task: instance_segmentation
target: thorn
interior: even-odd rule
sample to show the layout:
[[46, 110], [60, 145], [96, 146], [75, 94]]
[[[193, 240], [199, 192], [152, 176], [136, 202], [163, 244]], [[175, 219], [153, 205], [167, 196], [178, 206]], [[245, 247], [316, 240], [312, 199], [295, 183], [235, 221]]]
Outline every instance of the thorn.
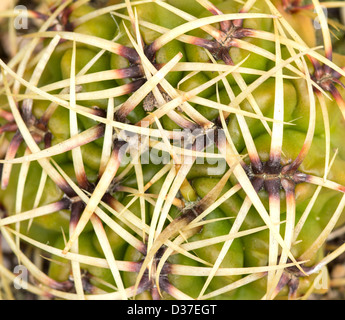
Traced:
[[[214, 4], [208, 1], [205, 1], [205, 7], [211, 14], [216, 15], [221, 15], [224, 13], [218, 9]], [[220, 27], [221, 31], [225, 33], [229, 32], [232, 26], [232, 22], [228, 20], [226, 20], [220, 22]]]
[[12, 123], [7, 123], [0, 127], [0, 134], [4, 133], [5, 132], [13, 132], [17, 131], [18, 128], [16, 123], [14, 122], [10, 122]]
[[6, 111], [0, 108], [0, 117], [8, 121], [9, 122], [15, 121], [14, 120], [14, 118], [11, 112]]
[[[23, 138], [20, 132], [17, 132], [13, 137], [10, 143], [6, 153], [5, 160], [9, 160], [14, 159], [21, 144], [23, 140]], [[3, 190], [7, 188], [9, 181], [11, 173], [12, 168], [12, 164], [6, 163], [5, 163], [3, 167], [2, 174], [1, 187]]]

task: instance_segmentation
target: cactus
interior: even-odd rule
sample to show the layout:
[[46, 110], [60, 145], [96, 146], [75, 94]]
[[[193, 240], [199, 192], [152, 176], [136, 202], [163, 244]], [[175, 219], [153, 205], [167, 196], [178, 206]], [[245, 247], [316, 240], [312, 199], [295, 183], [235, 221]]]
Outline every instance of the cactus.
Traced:
[[[25, 41], [7, 63], [0, 59], [1, 206], [0, 235], [31, 276], [21, 283], [36, 296], [63, 299], [195, 299], [308, 299], [312, 293], [324, 294], [329, 287], [328, 264], [345, 251], [344, 244], [326, 252], [327, 239], [345, 223], [345, 151], [343, 141], [345, 129], [345, 57], [333, 50], [332, 29], [337, 26], [340, 31], [345, 27], [327, 17], [323, 8], [342, 4], [293, 0], [249, 0], [241, 2], [233, 0], [139, 0], [111, 1], [96, 7], [86, 0], [44, 2], [39, 11], [27, 10], [27, 17], [36, 29], [16, 36]], [[0, 291], [7, 295], [17, 276], [3, 264], [0, 259]], [[0, 17], [15, 19], [19, 12], [7, 10]], [[316, 18], [321, 28], [315, 30]]]

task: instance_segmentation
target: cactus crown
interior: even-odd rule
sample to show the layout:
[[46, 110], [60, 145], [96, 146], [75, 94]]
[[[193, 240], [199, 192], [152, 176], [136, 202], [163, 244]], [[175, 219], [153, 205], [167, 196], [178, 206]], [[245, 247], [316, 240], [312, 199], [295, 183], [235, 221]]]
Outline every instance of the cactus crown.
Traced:
[[[333, 52], [331, 28], [319, 1], [248, 0], [241, 3], [231, 0], [157, 0], [127, 1], [95, 7], [83, 0], [58, 1], [25, 13], [37, 29], [17, 36], [25, 41], [7, 63], [0, 59], [0, 97], [1, 206], [0, 235], [33, 277], [22, 283], [33, 294], [66, 299], [85, 298], [130, 299], [134, 298], [217, 299], [275, 298], [281, 296], [308, 298], [312, 292], [324, 292], [317, 287], [327, 270], [326, 266], [345, 251], [344, 245], [325, 255], [325, 244], [332, 232], [344, 223], [345, 189], [345, 151], [342, 143], [345, 113], [344, 96], [345, 58]], [[1, 292], [8, 293], [9, 283], [16, 277], [0, 260]], [[313, 23], [316, 16], [321, 26], [322, 46], [318, 46]], [[20, 13], [9, 8], [0, 17], [16, 18]]]

